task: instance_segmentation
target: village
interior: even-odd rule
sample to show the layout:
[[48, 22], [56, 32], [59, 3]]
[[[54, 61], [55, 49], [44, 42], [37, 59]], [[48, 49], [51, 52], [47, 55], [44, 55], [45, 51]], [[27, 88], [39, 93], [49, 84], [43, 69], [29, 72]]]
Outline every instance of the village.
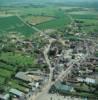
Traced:
[[[45, 93], [50, 94], [58, 94], [66, 96], [67, 95], [71, 95], [77, 97], [89, 99], [87, 98], [97, 98], [96, 96], [98, 92], [97, 89], [98, 84], [97, 73], [98, 59], [98, 57], [96, 57], [95, 53], [97, 50], [96, 43], [93, 43], [92, 41], [80, 39], [73, 41], [75, 40], [66, 40], [60, 39], [58, 40], [54, 38], [48, 37], [48, 36], [41, 33], [40, 37], [44, 37], [48, 39], [46, 44], [36, 52], [37, 54], [37, 62], [39, 66], [44, 65], [43, 69], [42, 70], [38, 69], [34, 71], [35, 70], [30, 69], [28, 70], [24, 69], [16, 72], [14, 78], [17, 80], [22, 81], [21, 85], [26, 86], [25, 92], [21, 91], [22, 90], [15, 88], [11, 88], [7, 90], [10, 91], [6, 94], [2, 94], [0, 95], [0, 99], [4, 100], [8, 100], [9, 97], [10, 99], [11, 100], [39, 100], [37, 97], [45, 92]], [[17, 53], [18, 52], [21, 51], [28, 54], [33, 51], [32, 42], [31, 40], [24, 40], [16, 39], [18, 38], [14, 35], [11, 36], [10, 41], [16, 44], [15, 46], [18, 47], [18, 45], [21, 45], [22, 48], [18, 49]], [[49, 100], [55, 100], [50, 95]], [[2, 48], [4, 48], [4, 46], [2, 43]], [[5, 62], [1, 60], [0, 60], [1, 62]], [[94, 93], [96, 94], [91, 94]]]
[[74, 2], [71, 0], [43, 0], [43, 2], [40, 0], [17, 0], [17, 3], [13, 0], [9, 1], [5, 0], [1, 0], [0, 3], [0, 100], [98, 100], [98, 8], [96, 6], [98, 2], [90, 3], [93, 1], [85, 2], [87, 0], [74, 0]]

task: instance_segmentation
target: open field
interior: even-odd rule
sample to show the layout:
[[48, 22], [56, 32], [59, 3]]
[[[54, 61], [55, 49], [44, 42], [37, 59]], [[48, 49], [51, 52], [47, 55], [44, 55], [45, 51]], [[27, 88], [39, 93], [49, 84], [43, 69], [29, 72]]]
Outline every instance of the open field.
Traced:
[[4, 77], [0, 76], [0, 85], [4, 85], [5, 79]]
[[12, 80], [10, 81], [9, 81], [8, 85], [12, 87], [13, 88], [15, 88], [21, 91], [25, 92], [29, 89], [24, 86], [19, 84], [22, 82], [17, 80]]
[[58, 18], [51, 21], [46, 22], [36, 25], [36, 27], [43, 30], [44, 29], [64, 29], [67, 25], [71, 24], [69, 23], [71, 22], [69, 17], [67, 16], [59, 18]]
[[88, 14], [98, 15], [98, 13], [91, 11], [72, 11], [74, 12], [69, 12], [69, 14], [74, 14], [78, 15], [81, 14], [79, 15]]
[[89, 14], [81, 14], [83, 15], [79, 14], [71, 14], [71, 16], [75, 19], [98, 19], [97, 15]]
[[29, 16], [23, 19], [25, 20], [25, 21], [32, 25], [40, 24], [41, 23], [53, 20], [54, 18], [53, 17], [43, 16]]
[[[12, 73], [12, 71], [9, 71], [5, 69], [1, 68], [0, 69], [0, 76], [7, 77], [5, 78], [10, 78]], [[6, 74], [5, 75], [5, 73], [6, 73]]]
[[[0, 18], [0, 23], [2, 23], [2, 26], [0, 26], [0, 32], [2, 33], [6, 33], [8, 34], [10, 32], [19, 33], [23, 34], [27, 36], [29, 36], [33, 33], [35, 32], [32, 28], [27, 25], [28, 24], [32, 25], [36, 25], [36, 27], [43, 30], [46, 29], [58, 29], [62, 28], [61, 29], [66, 27], [70, 22], [70, 18], [64, 14], [64, 12], [59, 10], [58, 7], [47, 6], [47, 7], [38, 8], [26, 7], [22, 7], [16, 8], [18, 7], [14, 8], [13, 6], [13, 9], [8, 7], [8, 9], [2, 9], [4, 8], [0, 9], [4, 16], [1, 17]], [[27, 24], [23, 23], [16, 15], [20, 16]], [[5, 17], [5, 15], [6, 15], [8, 16]], [[10, 15], [12, 16], [9, 16]]]
[[[26, 69], [26, 65], [28, 67], [32, 66], [30, 67], [32, 67], [36, 64], [36, 60], [32, 57], [33, 58], [29, 57], [28, 57], [24, 55], [16, 53], [14, 55], [11, 51], [11, 53], [7, 52], [9, 53], [1, 53], [0, 60], [4, 61], [10, 64], [14, 65], [17, 64], [15, 65], [22, 67], [20, 66], [24, 66]], [[28, 66], [28, 65], [29, 65], [30, 66]]]
[[0, 58], [0, 85], [4, 85], [5, 83], [5, 86], [6, 84], [5, 89], [6, 87], [7, 86], [10, 88], [16, 88], [24, 92], [26, 92], [26, 90], [27, 90], [29, 86], [27, 85], [25, 85], [25, 83], [14, 78], [16, 73], [17, 73], [18, 70], [23, 71], [24, 69], [24, 71], [29, 68], [32, 69], [34, 68], [32, 67], [36, 67], [34, 63], [36, 62], [34, 57], [30, 57], [24, 56], [20, 54], [14, 53], [16, 54], [14, 54], [10, 52], [11, 53], [1, 53]]
[[55, 16], [58, 11], [59, 13], [58, 8], [58, 7], [49, 6], [43, 7], [36, 7], [28, 6], [26, 7], [14, 7], [10, 8], [12, 7], [1, 8], [0, 11], [1, 12], [5, 14], [9, 14], [16, 15], [17, 12], [19, 15], [34, 15], [39, 16], [43, 15], [48, 16]]
[[10, 16], [12, 17], [0, 17], [0, 24], [3, 24], [1, 25], [0, 26], [0, 33], [2, 34], [3, 33], [7, 33], [8, 34], [10, 32], [18, 33], [23, 34], [27, 36], [31, 35], [34, 31], [34, 30], [22, 22], [19, 18], [15, 16]]

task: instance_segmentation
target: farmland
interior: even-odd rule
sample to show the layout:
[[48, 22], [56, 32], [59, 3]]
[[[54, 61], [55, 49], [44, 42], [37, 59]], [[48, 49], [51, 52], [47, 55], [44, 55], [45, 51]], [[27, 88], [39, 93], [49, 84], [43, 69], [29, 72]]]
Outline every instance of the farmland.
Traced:
[[43, 16], [29, 16], [23, 19], [30, 24], [34, 25], [42, 23], [53, 20], [54, 18], [53, 17]]
[[[2, 26], [0, 26], [0, 32], [2, 33], [6, 33], [7, 31], [7, 34], [11, 32], [18, 33], [22, 33], [22, 35], [30, 36], [31, 34], [36, 32], [32, 27], [32, 25], [36, 25], [34, 26], [42, 30], [47, 29], [61, 29], [59, 28], [63, 29], [70, 23], [70, 19], [66, 14], [65, 15], [63, 11], [60, 11], [58, 7], [55, 7], [55, 8], [51, 6], [47, 7], [37, 8], [28, 7], [24, 8], [19, 7], [18, 9], [16, 8], [9, 8], [4, 10], [2, 7], [1, 11], [1, 15], [4, 15], [0, 17], [0, 23], [2, 23]], [[23, 21], [22, 21], [17, 17], [20, 16]], [[31, 25], [26, 25], [29, 24]]]
[[[19, 81], [14, 77], [17, 72], [20, 71], [24, 71], [28, 69], [32, 70], [33, 69], [37, 68], [36, 65], [36, 56], [35, 56], [33, 52], [33, 54], [29, 54], [29, 56], [26, 54], [22, 53], [22, 51], [17, 50], [19, 49], [14, 49], [14, 53], [12, 50], [12, 48], [18, 47], [16, 46], [17, 44], [16, 42], [13, 47], [11, 47], [13, 46], [9, 47], [6, 41], [6, 46], [5, 44], [4, 48], [0, 49], [1, 50], [0, 55], [0, 88], [3, 84], [4, 87], [4, 84], [7, 92], [10, 88], [16, 88], [22, 91], [26, 92], [27, 88], [25, 88], [29, 85], [25, 86], [19, 84], [23, 81]], [[5, 40], [5, 38], [1, 38], [4, 40]], [[6, 47], [7, 45], [8, 47], [8, 48]], [[11, 50], [10, 51], [10, 52], [7, 51]], [[37, 67], [40, 68], [40, 67], [41, 66]], [[3, 89], [5, 92], [4, 88]], [[21, 48], [23, 48], [22, 46]], [[7, 40], [7, 37], [6, 38]]]
[[4, 34], [4, 33], [8, 32], [7, 33], [11, 32], [15, 33], [19, 33], [23, 34], [27, 36], [31, 35], [34, 31], [34, 30], [23, 23], [18, 17], [14, 16], [9, 16], [11, 17], [0, 17], [0, 23], [2, 23], [2, 25], [0, 25], [0, 33]]
[[74, 15], [76, 14], [72, 15], [73, 19], [77, 22], [78, 22], [77, 26], [78, 25], [80, 29], [80, 32], [86, 33], [87, 36], [91, 36], [94, 37], [98, 36], [97, 31], [98, 33], [97, 25], [98, 27], [98, 19], [97, 15], [92, 15], [94, 14], [90, 15], [88, 14], [78, 15]]
[[66, 16], [64, 17], [60, 17], [62, 18], [55, 19], [51, 21], [46, 22], [36, 25], [37, 28], [38, 26], [38, 28], [43, 30], [44, 29], [64, 29], [69, 23], [70, 25], [70, 18]]
[[[78, 54], [77, 55], [73, 54], [79, 52], [81, 54], [82, 50], [77, 50], [82, 48], [78, 47], [78, 43], [82, 37], [83, 39], [87, 38], [92, 37], [96, 39], [98, 36], [98, 14], [97, 9], [93, 8], [81, 7], [73, 6], [65, 6], [65, 4], [53, 4], [49, 3], [45, 5], [32, 5], [34, 4], [23, 6], [18, 5], [14, 6], [0, 7], [0, 90], [4, 89], [3, 90], [5, 94], [9, 92], [6, 92], [13, 88], [17, 89], [25, 93], [29, 90], [30, 86], [30, 84], [28, 84], [28, 80], [21, 79], [16, 77], [17, 73], [22, 72], [27, 73], [29, 72], [30, 74], [34, 71], [41, 71], [45, 76], [43, 80], [49, 80], [47, 79], [52, 77], [48, 73], [52, 73], [48, 66], [49, 65], [53, 66], [54, 67], [53, 71], [55, 71], [55, 65], [57, 68], [56, 70], [59, 70], [59, 66], [63, 65], [60, 63], [65, 63], [64, 65], [65, 69], [64, 70], [68, 67], [66, 62], [70, 59], [74, 59], [74, 55], [77, 56]], [[53, 54], [58, 48], [62, 50], [57, 50], [57, 53], [61, 51], [61, 54], [55, 55], [55, 60], [54, 58], [53, 60], [54, 56], [49, 56], [51, 51]], [[82, 45], [85, 41], [81, 41], [79, 45], [83, 46], [83, 57], [85, 52], [86, 52], [84, 44]], [[69, 58], [63, 57], [64, 55], [70, 56]], [[50, 46], [50, 53], [48, 49], [48, 51], [47, 52], [48, 46]], [[47, 63], [47, 59], [49, 59], [50, 63], [51, 64]], [[51, 42], [52, 40], [53, 42], [53, 48], [51, 44]], [[61, 46], [56, 46], [60, 44], [57, 42], [61, 42], [60, 43]], [[64, 44], [64, 48], [61, 44], [61, 43]], [[55, 73], [59, 75], [60, 72]], [[67, 55], [67, 51], [69, 52], [68, 55]], [[27, 76], [31, 76], [27, 74], [26, 74]], [[96, 52], [96, 56], [98, 55]], [[35, 85], [36, 81], [34, 81]], [[70, 51], [73, 50], [72, 52]], [[64, 59], [65, 61], [62, 60]]]

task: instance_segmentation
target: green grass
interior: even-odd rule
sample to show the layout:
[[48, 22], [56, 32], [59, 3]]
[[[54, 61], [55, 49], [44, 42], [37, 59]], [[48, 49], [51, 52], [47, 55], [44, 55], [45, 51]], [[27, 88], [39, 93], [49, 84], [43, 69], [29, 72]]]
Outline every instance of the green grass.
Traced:
[[12, 71], [9, 71], [2, 68], [0, 68], [0, 76], [7, 77], [5, 78], [10, 78], [12, 73]]
[[17, 80], [12, 80], [9, 82], [9, 86], [12, 88], [14, 88], [24, 92], [26, 92], [27, 88], [21, 85], [20, 86]]
[[77, 19], [78, 21], [82, 21], [83, 23], [81, 24], [85, 25], [89, 25], [93, 26], [98, 25], [98, 20], [96, 19], [91, 19], [93, 20], [89, 19]]
[[5, 81], [5, 78], [0, 76], [0, 85], [3, 85]]
[[98, 57], [98, 51], [96, 51], [95, 56]]
[[98, 23], [98, 17], [94, 15], [83, 15], [85, 16], [81, 15], [73, 15], [75, 16], [71, 16], [76, 20], [80, 22], [80, 23], [77, 24], [79, 25], [81, 30], [78, 30], [82, 33], [84, 33], [85, 32], [87, 36], [96, 37], [98, 37], [98, 33], [97, 35], [98, 31], [98, 27], [97, 29]]
[[53, 17], [43, 16], [24, 16], [24, 20], [29, 23], [33, 25], [34, 23], [36, 25], [37, 24], [49, 21], [55, 19]]
[[21, 53], [16, 53], [14, 54], [10, 52], [11, 53], [8, 52], [6, 53], [1, 53], [0, 59], [6, 61], [8, 63], [16, 65], [20, 67], [22, 67], [23, 66], [29, 68], [27, 67], [34, 66], [36, 63], [36, 61], [34, 57], [28, 57], [25, 55], [19, 54]]
[[12, 13], [15, 14], [16, 12], [20, 15], [29, 15], [27, 14], [32, 15], [34, 15], [39, 16], [37, 15], [41, 16], [39, 15], [51, 16], [55, 16], [55, 15], [58, 10], [58, 8], [56, 7], [51, 6], [43, 7], [37, 7], [39, 8], [34, 7], [30, 6], [32, 7], [21, 7], [15, 8], [8, 10], [8, 13]]
[[0, 62], [0, 68], [1, 68], [11, 71], [15, 71], [16, 69], [16, 67], [14, 66], [12, 66], [2, 62]]
[[57, 18], [54, 20], [50, 21], [36, 25], [36, 27], [43, 30], [46, 29], [61, 29], [65, 28], [69, 23], [70, 25], [70, 21], [71, 22], [69, 17], [67, 16], [63, 17]]
[[70, 15], [75, 19], [98, 19], [97, 15], [94, 15], [90, 14], [92, 15], [87, 14], [79, 15], [80, 14], [75, 15], [75, 14]]
[[22, 22], [18, 17], [14, 16], [9, 16], [11, 17], [0, 17], [0, 25], [1, 23], [0, 28], [0, 33], [6, 33], [11, 32], [15, 32], [23, 34], [27, 36], [31, 35], [34, 31], [35, 32], [34, 30]]

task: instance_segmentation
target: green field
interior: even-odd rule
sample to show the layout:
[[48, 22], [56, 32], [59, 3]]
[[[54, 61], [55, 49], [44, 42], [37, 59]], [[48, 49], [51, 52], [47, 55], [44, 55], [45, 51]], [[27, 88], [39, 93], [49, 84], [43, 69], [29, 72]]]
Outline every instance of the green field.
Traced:
[[69, 23], [71, 22], [69, 17], [67, 16], [63, 17], [61, 17], [53, 20], [51, 21], [46, 22], [36, 25], [36, 27], [43, 30], [46, 29], [64, 29], [67, 25], [71, 24]]
[[[61, 11], [57, 8], [59, 7], [46, 6], [48, 7], [36, 8], [30, 7], [24, 8], [26, 7], [22, 8], [23, 7], [16, 8], [10, 9], [12, 8], [8, 8], [8, 10], [6, 9], [4, 13], [4, 9], [3, 11], [1, 10], [4, 14], [5, 13], [5, 16], [7, 15], [6, 14], [9, 14], [13, 16], [11, 16], [5, 17], [2, 16], [1, 18], [0, 16], [0, 24], [2, 24], [2, 26], [0, 26], [0, 33], [5, 33], [9, 34], [7, 33], [12, 32], [27, 35], [25, 36], [30, 36], [31, 34], [35, 32], [35, 30], [31, 29], [33, 28], [28, 26], [27, 23], [28, 25], [28, 23], [32, 25], [32, 23], [34, 24], [38, 24], [35, 26], [39, 29], [43, 29], [41, 30], [48, 29], [64, 29], [69, 23], [70, 25], [70, 18], [66, 15], [65, 15], [64, 11]], [[23, 19], [27, 24], [26, 24], [22, 23], [24, 22], [22, 21], [16, 16], [15, 17], [16, 13]]]
[[9, 78], [11, 77], [12, 71], [9, 71], [5, 69], [1, 68], [0, 69], [0, 76], [1, 76]]
[[35, 58], [31, 57], [28, 57], [24, 55], [17, 53], [13, 54], [12, 52], [8, 53], [10, 52], [6, 53], [1, 53], [0, 57], [0, 61], [1, 60], [5, 61], [10, 64], [19, 66], [20, 67], [24, 66], [25, 68], [27, 65], [27, 69], [29, 67], [35, 67], [33, 66], [37, 63], [36, 62]]
[[53, 20], [54, 18], [53, 17], [43, 16], [26, 16], [24, 19], [25, 21], [32, 25], [40, 24], [41, 23]]
[[[0, 86], [5, 84], [6, 85], [5, 88], [9, 87], [10, 88], [15, 88], [20, 90], [24, 92], [26, 92], [26, 91], [28, 87], [28, 83], [27, 85], [23, 85], [25, 84], [24, 81], [21, 85], [20, 83], [23, 81], [19, 81], [15, 79], [15, 74], [16, 76], [17, 71], [24, 71], [30, 69], [36, 68], [36, 61], [33, 55], [33, 57], [27, 57], [26, 55], [22, 55], [19, 53], [15, 53], [14, 55], [11, 51], [10, 53], [8, 52], [3, 53], [3, 51], [0, 55]], [[40, 66], [39, 67], [40, 69]]]
[[16, 80], [12, 80], [7, 84], [13, 88], [15, 88], [21, 91], [26, 92], [27, 88], [24, 86], [19, 84], [20, 82]]
[[75, 14], [70, 15], [75, 19], [98, 19], [98, 16], [97, 15], [89, 14], [84, 14], [80, 15], [82, 14], [76, 14], [78, 15]]
[[5, 80], [5, 78], [1, 76], [0, 77], [0, 86], [4, 84]]
[[6, 34], [10, 32], [23, 34], [27, 36], [30, 36], [34, 31], [34, 30], [22, 22], [19, 18], [15, 16], [10, 16], [12, 17], [0, 17], [0, 25], [1, 23], [0, 28], [0, 32], [1, 34], [4, 33]]
[[82, 14], [84, 15], [79, 14], [75, 15], [77, 14], [73, 14], [71, 15], [74, 20], [78, 23], [79, 28], [79, 32], [84, 33], [86, 33], [87, 38], [89, 36], [94, 37], [98, 37], [98, 27], [97, 29], [98, 25], [98, 16], [93, 14], [92, 12], [92, 14], [88, 15], [90, 14]]
[[29, 15], [27, 14], [31, 15], [42, 16], [42, 15], [49, 16], [55, 16], [58, 11], [58, 7], [49, 6], [43, 7], [36, 7], [31, 6], [27, 7], [17, 7], [19, 8], [15, 7], [17, 8], [13, 7], [14, 8], [7, 7], [9, 8], [5, 10], [7, 13], [14, 14], [18, 13], [20, 15]]

